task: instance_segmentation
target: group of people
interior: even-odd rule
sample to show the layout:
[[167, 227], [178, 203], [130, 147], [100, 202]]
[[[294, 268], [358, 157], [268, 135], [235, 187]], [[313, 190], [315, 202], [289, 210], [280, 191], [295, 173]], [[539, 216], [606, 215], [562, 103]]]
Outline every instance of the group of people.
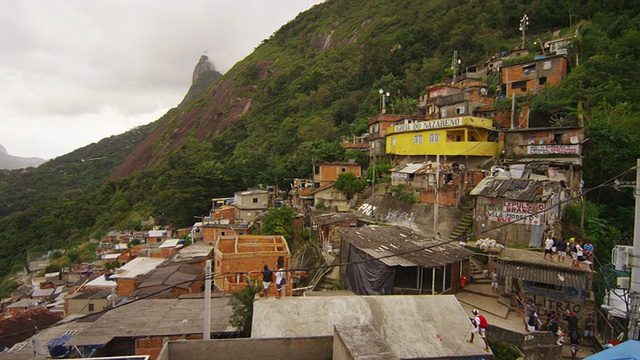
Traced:
[[572, 260], [571, 267], [574, 268], [580, 269], [580, 262], [584, 262], [589, 265], [590, 269], [594, 271], [593, 262], [593, 258], [595, 247], [592, 241], [588, 241], [583, 245], [581, 240], [577, 240], [573, 237], [566, 241], [562, 238], [559, 239], [555, 237], [549, 236], [545, 239], [544, 246], [544, 254], [543, 258], [546, 259], [549, 255], [549, 260], [553, 261], [556, 254], [557, 256], [557, 261], [563, 263], [566, 261], [567, 253], [569, 253]]
[[276, 298], [280, 298], [285, 295], [286, 283], [286, 275], [284, 269], [280, 268], [280, 269], [274, 272], [265, 264], [262, 271], [259, 272], [262, 274], [262, 290], [257, 294], [264, 294], [265, 299], [269, 298], [269, 292], [271, 285], [275, 277], [276, 289]]
[[[537, 307], [530, 297], [526, 302], [524, 308], [525, 314], [527, 321], [526, 323], [527, 331], [550, 331], [557, 335], [556, 342], [557, 345], [562, 345], [567, 338], [571, 347], [571, 351], [572, 359], [575, 359], [579, 346], [582, 342], [578, 328], [579, 318], [572, 312], [567, 312], [562, 315], [562, 320], [567, 321], [566, 329], [560, 326], [560, 314], [554, 311], [550, 311], [546, 316], [547, 317], [545, 322], [540, 321], [537, 312]], [[593, 313], [589, 313], [584, 320], [584, 339], [585, 343], [593, 344], [593, 339], [595, 328], [595, 318]]]

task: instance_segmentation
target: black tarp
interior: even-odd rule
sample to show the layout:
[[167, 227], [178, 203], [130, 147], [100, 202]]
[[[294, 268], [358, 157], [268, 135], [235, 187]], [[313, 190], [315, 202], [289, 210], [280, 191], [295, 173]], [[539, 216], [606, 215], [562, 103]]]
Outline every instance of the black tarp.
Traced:
[[379, 260], [372, 260], [368, 255], [352, 246], [350, 246], [348, 263], [346, 270], [346, 288], [359, 295], [386, 295], [393, 294], [393, 286], [395, 274], [395, 269], [388, 266]]

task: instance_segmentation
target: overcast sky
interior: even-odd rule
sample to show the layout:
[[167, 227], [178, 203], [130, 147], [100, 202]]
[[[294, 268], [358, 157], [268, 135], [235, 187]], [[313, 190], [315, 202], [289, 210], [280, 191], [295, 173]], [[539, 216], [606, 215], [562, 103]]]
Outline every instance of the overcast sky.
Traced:
[[201, 55], [206, 54], [218, 70], [223, 74], [283, 25], [322, 0], [190, 0], [180, 1], [158, 0], [0, 0], [0, 133], [0, 142], [10, 155], [51, 159], [102, 139], [154, 121], [181, 101], [190, 86], [192, 73]]

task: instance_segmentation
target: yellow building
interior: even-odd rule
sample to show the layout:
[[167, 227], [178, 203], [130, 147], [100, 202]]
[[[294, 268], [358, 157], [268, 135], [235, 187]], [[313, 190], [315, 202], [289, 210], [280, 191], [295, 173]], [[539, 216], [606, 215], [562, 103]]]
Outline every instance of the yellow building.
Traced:
[[470, 157], [495, 158], [499, 156], [503, 145], [498, 132], [492, 125], [492, 120], [468, 116], [463, 116], [426, 121], [416, 121], [406, 120], [388, 128], [386, 138], [386, 150], [387, 154], [397, 159], [398, 157], [405, 158], [404, 162], [424, 159], [430, 155], [443, 155], [452, 161], [457, 157]]

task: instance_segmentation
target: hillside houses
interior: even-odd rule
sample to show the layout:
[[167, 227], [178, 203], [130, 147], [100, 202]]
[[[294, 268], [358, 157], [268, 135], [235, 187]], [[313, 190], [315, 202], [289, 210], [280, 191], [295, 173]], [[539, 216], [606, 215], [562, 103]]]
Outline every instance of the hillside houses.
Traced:
[[[195, 347], [209, 356], [211, 349], [253, 355], [248, 351], [268, 344], [260, 355], [303, 349], [314, 355], [359, 354], [359, 345], [366, 344], [387, 358], [476, 358], [487, 355], [477, 344], [467, 344], [469, 308], [472, 301], [462, 304], [455, 296], [480, 283], [485, 276], [477, 259], [484, 256], [500, 275], [501, 296], [518, 310], [515, 293], [534, 297], [544, 310], [575, 308], [580, 316], [593, 309], [592, 271], [545, 263], [538, 252], [520, 253], [506, 251], [498, 254], [472, 251], [464, 241], [448, 240], [437, 232], [428, 237], [415, 229], [363, 220], [343, 191], [332, 188], [339, 175], [350, 173], [361, 179], [363, 169], [355, 162], [321, 162], [312, 164], [311, 179], [301, 179], [292, 189], [290, 203], [301, 212], [321, 205], [330, 211], [309, 211], [310, 241], [322, 250], [323, 260], [336, 261], [337, 284], [343, 284], [352, 293], [346, 296], [292, 296], [312, 289], [315, 283], [301, 289], [289, 271], [282, 303], [256, 297], [252, 338], [226, 340], [222, 337], [238, 336], [238, 330], [229, 325], [233, 292], [261, 283], [259, 272], [265, 264], [272, 269], [292, 270], [297, 264], [286, 238], [280, 235], [256, 235], [261, 217], [273, 207], [285, 204], [273, 188], [252, 188], [236, 192], [232, 198], [213, 198], [210, 213], [198, 222], [176, 234], [193, 240], [194, 245], [173, 237], [172, 229], [148, 230], [143, 245], [128, 247], [115, 254], [103, 254], [104, 261], [117, 261], [119, 267], [112, 273], [88, 277], [66, 290], [65, 316], [106, 313], [75, 335], [66, 345], [77, 347], [82, 355], [151, 354], [153, 359], [188, 358]], [[371, 162], [390, 164], [390, 187], [405, 186], [417, 195], [420, 205], [458, 209], [473, 199], [471, 231], [462, 234], [480, 234], [505, 245], [539, 248], [545, 235], [559, 233], [565, 200], [581, 190], [583, 128], [578, 126], [500, 129], [490, 117], [493, 100], [489, 86], [474, 79], [500, 67], [498, 60], [468, 72], [459, 84], [442, 83], [426, 87], [416, 115], [381, 114], [369, 120], [369, 136], [354, 137], [351, 148], [367, 151]], [[568, 70], [565, 57], [558, 56], [502, 67], [504, 95], [539, 92], [546, 85], [558, 83]], [[204, 266], [207, 260], [213, 260], [213, 302], [211, 342], [203, 334]], [[50, 290], [39, 289], [26, 298], [6, 307], [9, 314], [16, 317], [41, 302], [50, 303], [56, 287], [52, 284]], [[503, 318], [492, 313], [512, 338], [525, 337], [507, 325], [508, 309]]]

